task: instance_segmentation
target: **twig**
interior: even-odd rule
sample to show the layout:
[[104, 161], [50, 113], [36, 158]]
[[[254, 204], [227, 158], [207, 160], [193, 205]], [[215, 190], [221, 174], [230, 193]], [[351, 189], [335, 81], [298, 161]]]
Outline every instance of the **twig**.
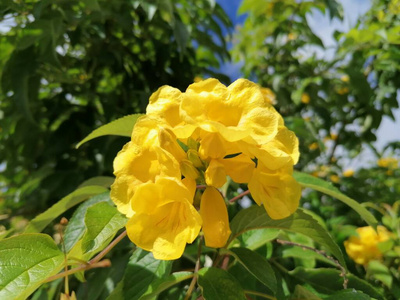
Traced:
[[323, 256], [329, 260], [334, 263], [341, 272], [340, 276], [343, 278], [343, 288], [347, 290], [348, 284], [348, 278], [346, 277], [346, 273], [347, 273], [345, 269], [339, 262], [339, 261], [328, 255], [327, 255], [325, 251], [320, 250], [294, 242], [277, 239], [276, 241], [281, 244], [284, 245], [288, 245], [301, 247], [304, 250], [309, 250], [319, 254]]
[[245, 196], [246, 194], [247, 196], [250, 192], [251, 191], [247, 190], [243, 192], [229, 200], [230, 203], [232, 203]]
[[65, 276], [71, 275], [80, 271], [86, 271], [95, 268], [107, 267], [111, 266], [111, 264], [110, 260], [106, 259], [102, 261], [100, 261], [114, 246], [124, 238], [127, 234], [126, 230], [123, 232], [105, 248], [96, 256], [86, 264], [83, 264], [75, 268], [59, 273], [48, 278], [43, 282], [49, 282]]
[[194, 274], [195, 274], [190, 284], [184, 300], [188, 300], [193, 292], [194, 289], [197, 281], [197, 272], [199, 271], [200, 267], [200, 261], [202, 244], [203, 236], [200, 236], [199, 241], [199, 243], [197, 255], [197, 260], [195, 265]]
[[255, 291], [245, 290], [244, 292], [247, 296], [247, 294], [257, 296], [268, 299], [274, 300], [278, 299], [274, 297], [266, 294]]

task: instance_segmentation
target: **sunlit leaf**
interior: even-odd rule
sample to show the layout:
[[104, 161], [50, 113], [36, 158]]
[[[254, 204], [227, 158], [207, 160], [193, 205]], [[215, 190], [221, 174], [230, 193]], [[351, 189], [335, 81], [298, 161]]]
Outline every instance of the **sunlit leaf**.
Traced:
[[36, 289], [40, 286], [45, 279], [57, 273], [63, 268], [64, 258], [64, 254], [58, 248], [50, 236], [43, 234], [23, 234], [5, 239], [0, 242], [0, 299], [25, 299]]
[[113, 121], [100, 127], [96, 129], [76, 145], [76, 148], [79, 148], [83, 144], [93, 139], [101, 136], [110, 135], [114, 135], [121, 136], [130, 137], [134, 126], [137, 120], [143, 114], [132, 114], [134, 115], [129, 115]]
[[321, 179], [304, 173], [298, 172], [294, 172], [294, 176], [301, 186], [311, 188], [331, 196], [341, 201], [356, 211], [369, 225], [374, 227], [377, 225], [377, 221], [373, 215], [364, 207], [354, 200], [341, 193], [338, 189], [331, 184]]

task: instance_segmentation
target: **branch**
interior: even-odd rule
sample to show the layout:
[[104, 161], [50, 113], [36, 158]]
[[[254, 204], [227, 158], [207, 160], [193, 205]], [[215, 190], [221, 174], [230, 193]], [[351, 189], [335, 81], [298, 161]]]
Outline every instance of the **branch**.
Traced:
[[232, 203], [238, 200], [246, 195], [250, 194], [250, 192], [251, 191], [247, 190], [243, 192], [229, 200], [230, 203]]

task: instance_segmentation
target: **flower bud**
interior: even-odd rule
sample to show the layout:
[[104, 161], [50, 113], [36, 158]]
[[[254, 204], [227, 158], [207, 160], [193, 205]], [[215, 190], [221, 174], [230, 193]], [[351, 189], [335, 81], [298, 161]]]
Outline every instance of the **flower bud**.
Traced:
[[171, 130], [162, 127], [161, 126], [158, 134], [159, 136], [159, 142], [161, 147], [169, 152], [179, 161], [183, 160], [186, 156], [184, 151], [183, 150], [179, 145], [174, 134]]
[[187, 153], [188, 158], [196, 168], [200, 168], [204, 167], [204, 165], [199, 156], [197, 151], [193, 150], [194, 149], [189, 149]]

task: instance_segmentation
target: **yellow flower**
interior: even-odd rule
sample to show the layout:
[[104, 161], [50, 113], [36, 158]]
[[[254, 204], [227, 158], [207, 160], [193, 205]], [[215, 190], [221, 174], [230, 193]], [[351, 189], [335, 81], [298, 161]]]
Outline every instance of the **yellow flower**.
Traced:
[[343, 172], [343, 176], [346, 177], [352, 177], [354, 174], [355, 173], [353, 169], [347, 169]]
[[[191, 243], [197, 237], [202, 223], [206, 246], [221, 247], [225, 245], [230, 234], [228, 214], [224, 199], [217, 189], [225, 185], [227, 175], [235, 182], [247, 184], [255, 201], [264, 206], [268, 214], [274, 219], [285, 218], [294, 212], [298, 207], [301, 190], [299, 185], [292, 176], [293, 166], [299, 160], [298, 140], [294, 133], [286, 128], [283, 119], [271, 105], [272, 92], [244, 79], [237, 80], [227, 87], [215, 79], [209, 79], [191, 84], [184, 94], [177, 89], [164, 85], [152, 95], [145, 115], [138, 120], [132, 132], [131, 139], [118, 154], [114, 161], [115, 181], [111, 188], [111, 198], [117, 206], [118, 210], [128, 217], [127, 231], [130, 239], [141, 248], [153, 252], [155, 258], [169, 260], [182, 256], [186, 243]], [[196, 197], [196, 208], [193, 203], [196, 189], [198, 184], [207, 186], [201, 198]], [[200, 215], [196, 212], [200, 205]]]
[[136, 191], [132, 199], [131, 203], [134, 214], [129, 220], [126, 226], [128, 235], [132, 242], [143, 249], [151, 251], [156, 259], [169, 260], [180, 258], [187, 243], [192, 243], [199, 233], [202, 224], [202, 220], [199, 214], [192, 204], [193, 200], [193, 195], [185, 185], [178, 179], [174, 178], [163, 177], [157, 179], [155, 183], [148, 182], [139, 186]]
[[301, 96], [301, 102], [305, 104], [308, 104], [310, 101], [310, 97], [308, 93], [303, 93]]
[[201, 198], [200, 211], [201, 216], [203, 221], [203, 229], [205, 241], [206, 246], [218, 248], [223, 247], [226, 243], [231, 233], [229, 226], [229, 222], [227, 210], [224, 200], [222, 196], [218, 190], [212, 187], [207, 187], [204, 192]]
[[340, 79], [342, 80], [340, 81], [346, 82], [346, 83], [350, 81], [350, 79], [348, 75], [343, 75]]
[[379, 166], [383, 168], [387, 168], [393, 170], [398, 168], [399, 160], [393, 157], [385, 157], [387, 158], [382, 158], [378, 159], [377, 164]]
[[310, 144], [308, 148], [311, 150], [315, 150], [319, 148], [319, 146], [317, 142], [313, 142], [315, 143]]
[[299, 185], [292, 175], [292, 168], [283, 168], [277, 171], [270, 170], [261, 163], [259, 163], [253, 174], [248, 186], [252, 196], [258, 205], [264, 204], [263, 205], [271, 219], [280, 219], [288, 217], [295, 212], [298, 206], [301, 195], [301, 189]]
[[116, 178], [111, 188], [110, 197], [117, 206], [118, 210], [129, 217], [134, 215], [130, 203], [137, 187], [146, 182], [154, 182], [158, 176], [166, 176], [170, 177], [181, 178], [180, 168], [178, 163], [172, 155], [160, 147], [154, 147], [142, 149], [139, 148], [131, 142], [128, 142], [118, 154], [114, 161], [114, 172]]
[[290, 41], [295, 39], [297, 36], [297, 35], [293, 33], [289, 33], [288, 36], [288, 40], [290, 40]]
[[272, 106], [266, 106], [264, 99], [259, 87], [255, 83], [242, 79], [237, 80], [228, 87], [225, 86], [215, 79], [208, 79], [203, 81], [190, 85], [181, 98], [180, 114], [186, 123], [192, 124], [199, 128], [206, 133], [218, 133], [226, 142], [235, 142], [240, 140], [244, 140], [250, 143], [264, 144], [272, 140], [278, 131], [278, 125], [279, 115]]
[[200, 76], [195, 76], [193, 81], [195, 82], [199, 82], [203, 80], [204, 79]]
[[365, 227], [361, 227], [356, 229], [358, 236], [351, 236], [348, 240], [344, 242], [345, 249], [350, 258], [352, 258], [357, 264], [366, 265], [369, 261], [374, 260], [380, 259], [382, 256], [382, 254], [378, 247], [378, 244], [387, 240], [390, 238], [390, 232], [388, 232], [386, 228], [382, 226], [378, 226], [378, 233], [370, 226]]
[[263, 96], [266, 103], [271, 105], [275, 105], [277, 103], [276, 101], [276, 97], [275, 93], [273, 93], [271, 89], [262, 87], [260, 87], [260, 90]]
[[348, 93], [349, 93], [349, 88], [347, 87], [342, 87], [337, 89], [337, 93], [340, 95], [344, 95]]
[[340, 180], [339, 176], [334, 174], [335, 175], [331, 175], [330, 178], [330, 180], [335, 183], [338, 183]]

